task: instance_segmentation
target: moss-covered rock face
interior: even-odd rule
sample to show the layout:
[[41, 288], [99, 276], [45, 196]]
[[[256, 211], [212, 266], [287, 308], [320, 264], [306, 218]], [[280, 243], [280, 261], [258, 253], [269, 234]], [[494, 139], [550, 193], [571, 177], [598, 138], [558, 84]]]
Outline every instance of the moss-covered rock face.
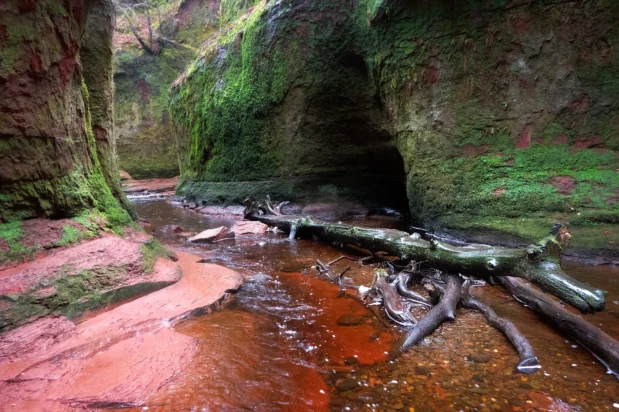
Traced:
[[[229, 200], [221, 182], [243, 183], [278, 195], [276, 188], [285, 188], [282, 198], [319, 198], [327, 192], [387, 203], [396, 189], [407, 196], [412, 217], [427, 224], [461, 227], [479, 223], [479, 227], [536, 238], [536, 230], [517, 229], [522, 219], [537, 219], [545, 232], [553, 219], [582, 220], [581, 227], [598, 224], [599, 217], [618, 215], [619, 83], [619, 34], [611, 28], [619, 21], [619, 3], [609, 0], [578, 3], [516, 2], [498, 0], [411, 2], [391, 0], [364, 0], [348, 2], [282, 0], [262, 2], [222, 31], [171, 90], [171, 107], [181, 155], [182, 191], [196, 198]], [[610, 239], [604, 247], [613, 247]]]
[[[118, 151], [121, 169], [128, 172], [136, 179], [179, 176], [178, 158], [168, 108], [168, 89], [172, 83], [195, 58], [199, 47], [205, 39], [214, 34], [219, 26], [219, 0], [187, 0], [182, 2], [172, 1], [161, 6], [168, 17], [160, 20], [153, 16], [153, 24], [160, 49], [159, 54], [150, 54], [142, 49], [126, 22], [120, 16], [115, 39], [115, 122], [118, 138]], [[135, 21], [139, 21], [143, 16], [138, 14]]]
[[[124, 196], [117, 190], [118, 199], [114, 197], [113, 189], [119, 187], [118, 174], [114, 161], [113, 132], [105, 140], [97, 137], [99, 131], [111, 125], [110, 99], [105, 97], [105, 90], [109, 90], [111, 78], [107, 76], [86, 76], [91, 62], [82, 53], [84, 44], [91, 44], [90, 29], [85, 30], [88, 20], [104, 17], [101, 22], [111, 31], [114, 22], [110, 18], [111, 2], [107, 0], [72, 0], [63, 2], [44, 0], [26, 2], [9, 0], [0, 4], [0, 87], [2, 91], [0, 102], [0, 222], [35, 217], [67, 217], [74, 216], [87, 209], [95, 208], [108, 216], [112, 225], [122, 225], [130, 221], [129, 214], [119, 203], [119, 199], [124, 202]], [[94, 100], [91, 106], [89, 98], [91, 93]], [[93, 131], [92, 117], [97, 125]]]
[[248, 194], [259, 196], [268, 193], [279, 198], [308, 200], [315, 199], [362, 198], [370, 203], [399, 205], [406, 204], [404, 164], [390, 133], [381, 101], [366, 69], [363, 56], [355, 49], [350, 32], [351, 11], [338, 4], [326, 5], [308, 2], [292, 6], [290, 2], [267, 3], [261, 2], [224, 29], [218, 40], [210, 44], [172, 91], [172, 107], [184, 181], [180, 192], [207, 201], [238, 201]]

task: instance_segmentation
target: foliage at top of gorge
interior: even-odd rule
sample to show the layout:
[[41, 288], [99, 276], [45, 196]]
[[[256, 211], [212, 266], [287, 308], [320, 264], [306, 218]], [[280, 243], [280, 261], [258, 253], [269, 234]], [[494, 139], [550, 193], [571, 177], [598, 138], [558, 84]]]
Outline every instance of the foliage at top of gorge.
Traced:
[[250, 2], [244, 1], [225, 1], [220, 4], [219, 0], [176, 0], [172, 1], [150, 0], [139, 2], [123, 0], [118, 2], [118, 22], [114, 39], [114, 45], [116, 53], [115, 74], [116, 91], [115, 110], [118, 139], [118, 148], [121, 168], [136, 178], [169, 177], [179, 175], [178, 158], [168, 111], [168, 89], [173, 82], [195, 58], [204, 41], [216, 35], [222, 22], [232, 19], [248, 7]]

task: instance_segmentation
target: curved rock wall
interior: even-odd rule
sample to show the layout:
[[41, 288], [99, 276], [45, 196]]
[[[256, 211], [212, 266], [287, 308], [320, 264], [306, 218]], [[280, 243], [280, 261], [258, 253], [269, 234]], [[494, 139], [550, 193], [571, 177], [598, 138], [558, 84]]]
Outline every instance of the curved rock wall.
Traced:
[[[406, 193], [413, 218], [428, 225], [474, 230], [487, 229], [533, 239], [547, 230], [553, 220], [565, 220], [583, 228], [609, 224], [610, 236], [598, 236], [594, 247], [611, 248], [619, 238], [615, 224], [618, 220], [619, 72], [618, 32], [613, 29], [619, 19], [619, 3], [607, 0], [579, 2], [507, 1], [434, 1], [362, 0], [354, 2], [297, 1], [283, 0], [258, 4], [249, 15], [242, 15], [229, 30], [224, 29], [172, 88], [171, 105], [181, 157], [182, 193], [210, 201], [238, 200], [244, 195], [270, 193], [282, 198], [313, 199], [332, 193], [365, 201], [385, 198], [400, 186]], [[398, 176], [407, 183], [398, 186]]]
[[[168, 88], [172, 83], [195, 58], [198, 48], [206, 38], [214, 34], [219, 26], [219, 0], [185, 0], [179, 6], [176, 2], [160, 3], [169, 16], [163, 19], [160, 26], [158, 12], [153, 10], [153, 23], [160, 50], [159, 54], [151, 55], [143, 50], [128, 26], [120, 14], [115, 41], [116, 56], [114, 77], [116, 92], [115, 106], [116, 128], [121, 169], [127, 171], [133, 177], [138, 179], [179, 176], [178, 158], [168, 110]], [[138, 14], [136, 23], [144, 16]]]
[[[115, 158], [111, 106], [110, 50], [105, 45], [114, 24], [110, 0], [69, 0], [62, 2], [51, 0], [34, 0], [28, 1], [8, 0], [0, 4], [0, 145], [0, 222], [35, 217], [58, 217], [73, 216], [87, 209], [96, 208], [107, 216], [112, 224], [124, 224], [130, 220], [127, 211], [121, 207], [113, 192], [123, 201]], [[94, 53], [86, 54], [83, 44], [98, 48]], [[98, 20], [90, 25], [90, 19]], [[84, 30], [88, 26], [93, 30]]]

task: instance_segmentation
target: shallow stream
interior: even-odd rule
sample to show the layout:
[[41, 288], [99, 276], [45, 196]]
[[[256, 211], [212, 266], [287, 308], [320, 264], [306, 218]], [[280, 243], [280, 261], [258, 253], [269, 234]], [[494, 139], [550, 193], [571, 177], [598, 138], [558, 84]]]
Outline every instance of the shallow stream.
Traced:
[[[498, 287], [485, 286], [473, 289], [474, 296], [493, 307], [499, 315], [511, 319], [530, 340], [543, 368], [531, 376], [515, 373], [518, 356], [503, 335], [487, 325], [480, 314], [459, 308], [457, 321], [445, 324], [422, 344], [394, 362], [384, 361], [391, 343], [401, 331], [380, 322], [357, 297], [354, 287], [371, 283], [373, 268], [345, 260], [335, 264], [335, 272], [350, 266], [347, 295], [341, 298], [337, 286], [320, 277], [311, 267], [317, 259], [327, 262], [341, 256], [341, 252], [329, 246], [308, 240], [288, 240], [284, 235], [248, 236], [199, 246], [188, 244], [183, 238], [158, 230], [161, 226], [173, 224], [194, 232], [234, 223], [233, 219], [206, 217], [162, 200], [135, 203], [139, 216], [149, 222], [146, 229], [166, 244], [194, 253], [211, 262], [235, 269], [247, 277], [247, 282], [233, 300], [222, 311], [182, 323], [175, 329], [199, 340], [200, 348], [190, 367], [146, 402], [149, 411], [237, 411], [248, 410], [271, 411], [371, 410], [382, 411], [602, 411], [619, 409], [619, 381], [584, 349], [553, 331]], [[615, 338], [619, 338], [619, 267], [583, 267], [566, 265], [568, 274], [609, 291], [606, 311], [586, 317]], [[364, 225], [398, 227], [402, 222], [378, 219], [355, 223]]]

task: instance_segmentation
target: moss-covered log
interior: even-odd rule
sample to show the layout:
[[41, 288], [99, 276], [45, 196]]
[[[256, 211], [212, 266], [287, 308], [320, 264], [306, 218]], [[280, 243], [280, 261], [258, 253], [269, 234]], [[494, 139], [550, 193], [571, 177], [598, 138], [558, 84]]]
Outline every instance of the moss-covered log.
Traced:
[[426, 265], [451, 273], [467, 273], [478, 277], [501, 276], [514, 276], [531, 281], [550, 293], [573, 306], [582, 312], [600, 311], [604, 308], [606, 292], [589, 286], [570, 277], [560, 267], [561, 255], [571, 236], [563, 226], [555, 225], [549, 236], [525, 249], [506, 248], [483, 245], [454, 246], [433, 239], [429, 241], [412, 236], [406, 232], [390, 229], [363, 228], [337, 223], [314, 220], [308, 217], [292, 216], [281, 216], [253, 213], [248, 213], [247, 218], [260, 221], [270, 226], [275, 226], [287, 233], [296, 230], [297, 235], [303, 237], [316, 237], [337, 245], [353, 245], [373, 251], [384, 251], [403, 260], [424, 261]]

